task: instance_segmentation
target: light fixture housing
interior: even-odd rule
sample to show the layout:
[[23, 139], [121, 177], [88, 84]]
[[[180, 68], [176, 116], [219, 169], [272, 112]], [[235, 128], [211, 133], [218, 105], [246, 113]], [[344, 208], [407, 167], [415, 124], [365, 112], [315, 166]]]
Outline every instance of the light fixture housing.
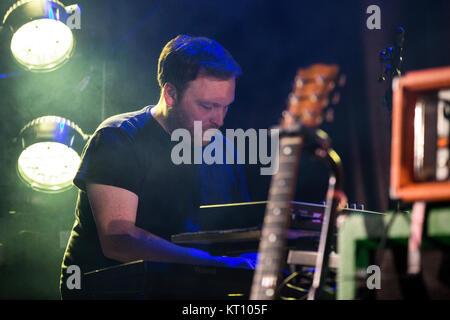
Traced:
[[52, 71], [60, 67], [66, 63], [72, 55], [75, 47], [75, 39], [71, 30], [66, 24], [68, 14], [63, 4], [56, 0], [20, 0], [8, 9], [3, 19], [3, 24], [11, 33], [11, 42], [10, 46], [11, 52], [15, 60], [24, 68], [29, 71], [38, 72], [47, 72]]
[[26, 124], [19, 134], [17, 140], [20, 144], [21, 152], [17, 162], [17, 169], [19, 176], [23, 182], [33, 189], [41, 192], [54, 193], [62, 192], [70, 189], [73, 185], [72, 181], [75, 176], [81, 161], [80, 156], [83, 148], [89, 136], [85, 134], [77, 125], [67, 119], [56, 116], [46, 116], [35, 119], [27, 124]]

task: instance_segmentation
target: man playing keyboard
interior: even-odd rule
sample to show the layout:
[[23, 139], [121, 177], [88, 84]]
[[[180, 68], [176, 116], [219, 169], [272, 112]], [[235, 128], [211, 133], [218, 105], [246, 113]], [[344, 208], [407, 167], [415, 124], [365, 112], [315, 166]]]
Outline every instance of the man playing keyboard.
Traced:
[[[170, 137], [176, 129], [187, 129], [194, 137], [194, 121], [201, 121], [203, 131], [221, 128], [229, 106], [234, 102], [236, 78], [241, 74], [241, 69], [226, 49], [215, 41], [207, 38], [181, 35], [169, 41], [161, 52], [158, 65], [158, 80], [161, 90], [158, 103], [133, 112], [116, 115], [102, 122], [84, 148], [80, 167], [74, 181], [79, 190], [73, 229], [63, 260], [60, 286], [63, 299], [81, 298], [83, 289], [69, 289], [66, 284], [68, 277], [67, 268], [71, 265], [77, 265], [82, 273], [136, 260], [144, 260], [177, 263], [245, 268], [254, 268], [254, 262], [242, 257], [218, 257], [201, 250], [180, 246], [170, 242], [170, 236], [177, 233], [199, 231], [195, 212], [200, 205], [249, 201], [243, 170], [238, 164], [174, 164], [172, 151], [176, 143]], [[201, 149], [211, 142], [203, 139]], [[235, 153], [234, 149], [225, 151]]]

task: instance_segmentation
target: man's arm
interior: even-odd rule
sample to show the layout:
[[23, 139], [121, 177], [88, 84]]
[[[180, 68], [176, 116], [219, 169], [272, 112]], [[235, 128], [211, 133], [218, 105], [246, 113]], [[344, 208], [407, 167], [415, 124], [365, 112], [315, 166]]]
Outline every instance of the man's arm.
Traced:
[[247, 264], [245, 259], [237, 258], [220, 258], [211, 256], [207, 252], [191, 248], [184, 247], [176, 245], [149, 232], [136, 226], [135, 226], [138, 202], [138, 196], [132, 192], [122, 188], [107, 185], [87, 183], [87, 193], [97, 228], [98, 234], [102, 249], [104, 255], [108, 258], [122, 262], [128, 262], [141, 259], [164, 262], [198, 264], [220, 266], [238, 266]]

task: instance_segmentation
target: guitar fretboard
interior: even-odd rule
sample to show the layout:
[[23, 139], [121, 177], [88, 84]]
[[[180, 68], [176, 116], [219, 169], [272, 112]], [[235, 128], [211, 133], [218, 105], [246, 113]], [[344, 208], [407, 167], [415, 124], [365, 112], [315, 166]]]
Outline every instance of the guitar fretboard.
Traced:
[[302, 137], [282, 137], [280, 143], [279, 170], [272, 179], [268, 198], [259, 248], [259, 252], [258, 263], [255, 271], [250, 298], [252, 300], [271, 300], [275, 298], [278, 282], [280, 269], [285, 260], [285, 256], [286, 230], [290, 223], [291, 202], [294, 196], [297, 180], [298, 164], [302, 142]]

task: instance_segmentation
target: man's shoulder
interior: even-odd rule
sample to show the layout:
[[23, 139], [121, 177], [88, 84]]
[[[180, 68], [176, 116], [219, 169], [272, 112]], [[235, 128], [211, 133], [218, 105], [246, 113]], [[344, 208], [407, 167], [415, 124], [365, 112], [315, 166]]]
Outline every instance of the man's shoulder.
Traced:
[[151, 117], [150, 110], [151, 106], [147, 106], [135, 111], [118, 114], [110, 117], [105, 120], [100, 124], [96, 130], [96, 132], [102, 130], [108, 129], [108, 128], [117, 130], [129, 137], [134, 137], [147, 125], [149, 120]]

